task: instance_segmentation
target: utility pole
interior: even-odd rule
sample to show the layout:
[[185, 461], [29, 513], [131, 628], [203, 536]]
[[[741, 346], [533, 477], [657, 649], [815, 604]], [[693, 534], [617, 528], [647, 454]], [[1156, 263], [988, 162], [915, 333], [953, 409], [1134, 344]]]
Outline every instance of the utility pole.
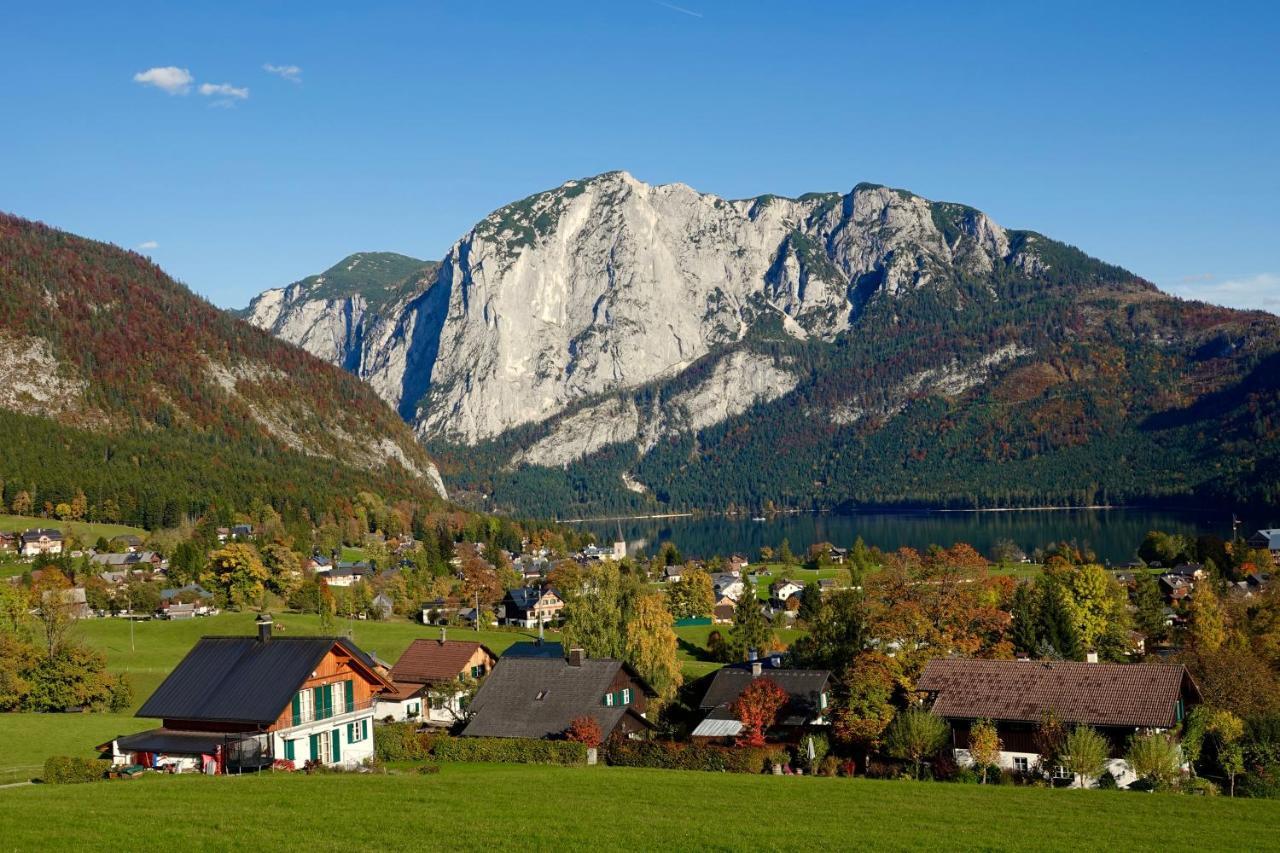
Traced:
[[475, 629], [478, 634], [480, 630], [480, 615], [479, 604], [478, 589], [475, 593]]

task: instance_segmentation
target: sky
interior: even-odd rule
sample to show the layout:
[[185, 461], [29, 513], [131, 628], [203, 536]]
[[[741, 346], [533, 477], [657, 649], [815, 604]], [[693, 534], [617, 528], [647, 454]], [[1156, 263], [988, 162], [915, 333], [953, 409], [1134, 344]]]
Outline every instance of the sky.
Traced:
[[569, 180], [621, 168], [650, 183], [681, 182], [728, 198], [850, 189], [865, 180], [978, 207], [1007, 227], [1034, 229], [1125, 267], [1178, 295], [1280, 312], [1280, 3], [1264, 3], [711, 2], [646, 0], [416, 3], [232, 2], [207, 3], [28, 3], [7, 7], [0, 33], [0, 209], [143, 252], [218, 306], [241, 307], [262, 290], [323, 270], [351, 252], [385, 250], [436, 260], [481, 217], [504, 204]]

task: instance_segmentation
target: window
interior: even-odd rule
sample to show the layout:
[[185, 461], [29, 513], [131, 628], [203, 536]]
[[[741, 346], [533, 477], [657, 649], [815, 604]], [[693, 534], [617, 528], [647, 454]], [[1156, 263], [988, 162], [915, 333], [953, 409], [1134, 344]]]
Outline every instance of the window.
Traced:
[[604, 702], [605, 706], [610, 707], [614, 706], [615, 702], [615, 694], [611, 692], [606, 694], [604, 698]]
[[368, 719], [364, 719], [347, 724], [347, 741], [349, 744], [362, 742], [368, 738]]
[[314, 694], [312, 690], [304, 690], [296, 694], [293, 701], [293, 725], [299, 725], [300, 723], [314, 719]]
[[310, 759], [328, 763], [331, 759], [334, 749], [332, 742], [331, 732], [325, 731], [310, 736]]
[[825, 710], [828, 705], [828, 694], [824, 692], [820, 694], [820, 709]]
[[484, 664], [472, 666], [470, 671], [471, 677], [477, 679], [484, 675]]
[[1029, 771], [1029, 759], [1025, 757], [1013, 757], [1013, 769], [1018, 772], [1025, 773]]
[[433, 695], [430, 699], [430, 706], [432, 710], [444, 710], [446, 706], [446, 700], [444, 697], [437, 695]]
[[622, 695], [621, 700], [621, 704], [625, 705], [630, 703], [631, 699], [631, 692], [630, 688], [625, 688], [621, 691]]

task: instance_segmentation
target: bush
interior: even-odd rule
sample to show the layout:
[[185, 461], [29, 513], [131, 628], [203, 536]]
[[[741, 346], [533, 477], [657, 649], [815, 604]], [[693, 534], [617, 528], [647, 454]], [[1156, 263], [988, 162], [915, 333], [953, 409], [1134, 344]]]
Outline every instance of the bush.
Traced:
[[1201, 777], [1192, 777], [1184, 781], [1180, 787], [1181, 791], [1188, 794], [1211, 797], [1220, 795], [1220, 788], [1215, 784], [1209, 780]]
[[829, 777], [833, 777], [838, 774], [840, 766], [840, 762], [835, 756], [827, 755], [821, 761], [818, 768], [817, 775]]
[[482, 762], [528, 764], [546, 764], [570, 766], [586, 764], [587, 748], [585, 744], [569, 741], [554, 741], [520, 738], [460, 738], [440, 737], [433, 740], [430, 756], [438, 761], [461, 762]]
[[405, 761], [426, 760], [431, 754], [433, 735], [419, 732], [415, 723], [393, 723], [375, 728], [375, 756], [382, 761]]
[[418, 767], [416, 772], [422, 775], [434, 775], [440, 773], [440, 766], [435, 764], [427, 764]]
[[42, 779], [46, 784], [65, 784], [84, 783], [102, 780], [111, 766], [111, 762], [103, 759], [92, 759], [64, 756], [52, 756], [45, 761]]
[[616, 739], [610, 741], [605, 748], [603, 758], [608, 765], [619, 766], [756, 774], [765, 771], [766, 763], [776, 757], [770, 750], [756, 747], [728, 747], [661, 741], [635, 741]]
[[1118, 784], [1115, 776], [1108, 770], [1102, 773], [1098, 778], [1096, 786], [1100, 789], [1113, 790], [1118, 789]]

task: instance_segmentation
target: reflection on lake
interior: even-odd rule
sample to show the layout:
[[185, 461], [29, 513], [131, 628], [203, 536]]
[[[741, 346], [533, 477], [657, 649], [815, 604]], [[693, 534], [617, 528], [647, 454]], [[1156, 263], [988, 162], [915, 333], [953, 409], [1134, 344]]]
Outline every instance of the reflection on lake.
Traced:
[[[795, 553], [801, 554], [814, 542], [826, 541], [846, 547], [860, 535], [867, 544], [890, 550], [905, 546], [923, 549], [932, 544], [947, 545], [965, 541], [989, 556], [995, 543], [1010, 539], [1027, 553], [1054, 541], [1073, 541], [1094, 551], [1099, 560], [1119, 565], [1130, 560], [1146, 533], [1152, 529], [1195, 536], [1209, 534], [1229, 538], [1231, 531], [1231, 512], [1145, 509], [1081, 509], [992, 512], [942, 512], [778, 515], [759, 522], [743, 517], [697, 517], [580, 522], [602, 541], [614, 541], [619, 525], [633, 553], [653, 554], [667, 541], [674, 541], [685, 556], [707, 557], [738, 552], [756, 560], [762, 546], [777, 547], [785, 537]], [[1240, 530], [1247, 536], [1255, 528], [1243, 523]], [[1280, 519], [1259, 519], [1264, 525]]]

